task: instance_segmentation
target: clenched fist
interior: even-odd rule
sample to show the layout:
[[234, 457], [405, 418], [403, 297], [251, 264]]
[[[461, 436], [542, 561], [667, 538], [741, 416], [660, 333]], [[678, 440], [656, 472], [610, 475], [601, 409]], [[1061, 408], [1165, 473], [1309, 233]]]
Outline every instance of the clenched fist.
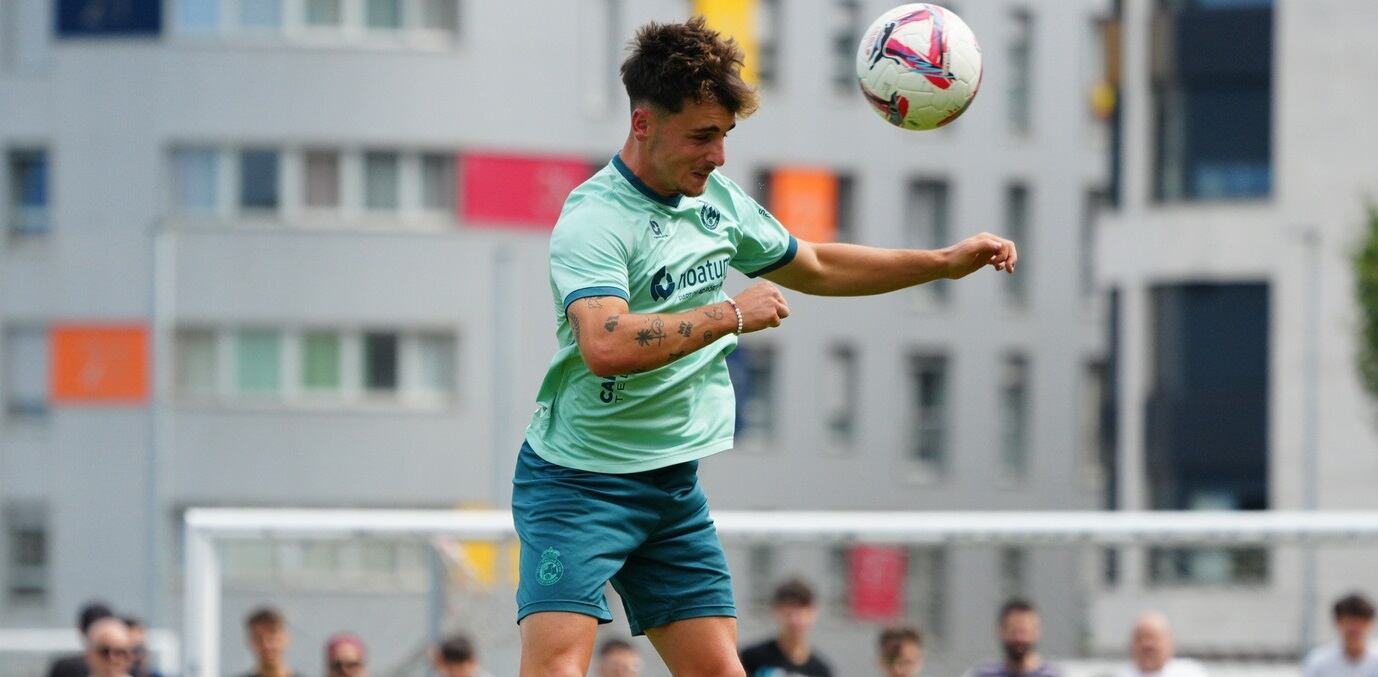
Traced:
[[758, 331], [770, 327], [778, 327], [784, 319], [789, 316], [789, 309], [783, 295], [775, 285], [766, 281], [761, 281], [750, 287], [734, 298], [742, 313], [743, 325], [743, 333]]

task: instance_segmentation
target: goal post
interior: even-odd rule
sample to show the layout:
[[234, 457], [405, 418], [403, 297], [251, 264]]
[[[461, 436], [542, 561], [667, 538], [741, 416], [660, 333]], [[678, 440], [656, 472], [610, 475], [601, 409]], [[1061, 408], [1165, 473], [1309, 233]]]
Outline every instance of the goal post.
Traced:
[[[715, 511], [712, 516], [724, 541], [766, 539], [775, 542], [879, 543], [901, 545], [959, 545], [1246, 546], [1360, 544], [1378, 544], [1378, 511], [1313, 511], [1206, 512], [1132, 511], [1076, 512]], [[505, 541], [515, 537], [510, 512], [501, 510], [331, 510], [190, 508], [184, 516], [184, 676], [215, 677], [220, 671], [222, 572], [219, 545], [228, 541], [260, 539], [340, 539], [360, 536], [427, 539], [441, 537], [477, 541]]]

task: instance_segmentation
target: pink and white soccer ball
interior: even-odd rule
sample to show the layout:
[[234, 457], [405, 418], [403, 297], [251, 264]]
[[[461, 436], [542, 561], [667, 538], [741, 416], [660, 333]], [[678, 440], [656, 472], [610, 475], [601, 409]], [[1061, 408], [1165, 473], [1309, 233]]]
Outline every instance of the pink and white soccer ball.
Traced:
[[976, 38], [968, 26], [953, 12], [935, 4], [913, 3], [900, 6], [881, 15], [864, 33], [859, 46], [856, 65], [860, 88], [868, 103], [887, 121], [904, 129], [925, 130], [943, 126], [960, 116], [970, 105], [981, 85], [982, 57]]

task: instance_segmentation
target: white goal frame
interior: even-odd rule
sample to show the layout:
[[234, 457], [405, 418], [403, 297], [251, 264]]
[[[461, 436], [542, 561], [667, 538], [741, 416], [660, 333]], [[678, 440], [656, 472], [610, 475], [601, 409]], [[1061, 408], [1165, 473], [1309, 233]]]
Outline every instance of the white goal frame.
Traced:
[[[759, 538], [790, 542], [829, 541], [904, 544], [980, 543], [984, 544], [1219, 545], [1335, 544], [1378, 541], [1378, 511], [1348, 511], [1172, 512], [1168, 511], [1034, 512], [720, 511], [712, 513], [720, 535], [737, 539]], [[183, 677], [218, 677], [220, 661], [219, 649], [222, 585], [218, 541], [269, 538], [336, 538], [361, 535], [428, 537], [445, 536], [469, 540], [504, 540], [516, 537], [509, 511], [226, 509], [193, 508], [185, 514], [185, 605], [183, 623]]]

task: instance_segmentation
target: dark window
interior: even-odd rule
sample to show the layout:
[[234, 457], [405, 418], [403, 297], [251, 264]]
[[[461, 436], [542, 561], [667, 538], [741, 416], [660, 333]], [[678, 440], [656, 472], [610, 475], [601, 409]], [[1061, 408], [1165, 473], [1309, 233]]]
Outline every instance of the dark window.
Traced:
[[240, 155], [241, 207], [248, 209], [277, 209], [279, 201], [279, 154], [272, 150], [243, 150]]
[[162, 0], [57, 0], [56, 5], [57, 34], [61, 37], [102, 36], [157, 36], [161, 30], [161, 20]]
[[397, 333], [366, 333], [364, 338], [365, 389], [372, 391], [395, 391], [398, 387], [399, 342]]

